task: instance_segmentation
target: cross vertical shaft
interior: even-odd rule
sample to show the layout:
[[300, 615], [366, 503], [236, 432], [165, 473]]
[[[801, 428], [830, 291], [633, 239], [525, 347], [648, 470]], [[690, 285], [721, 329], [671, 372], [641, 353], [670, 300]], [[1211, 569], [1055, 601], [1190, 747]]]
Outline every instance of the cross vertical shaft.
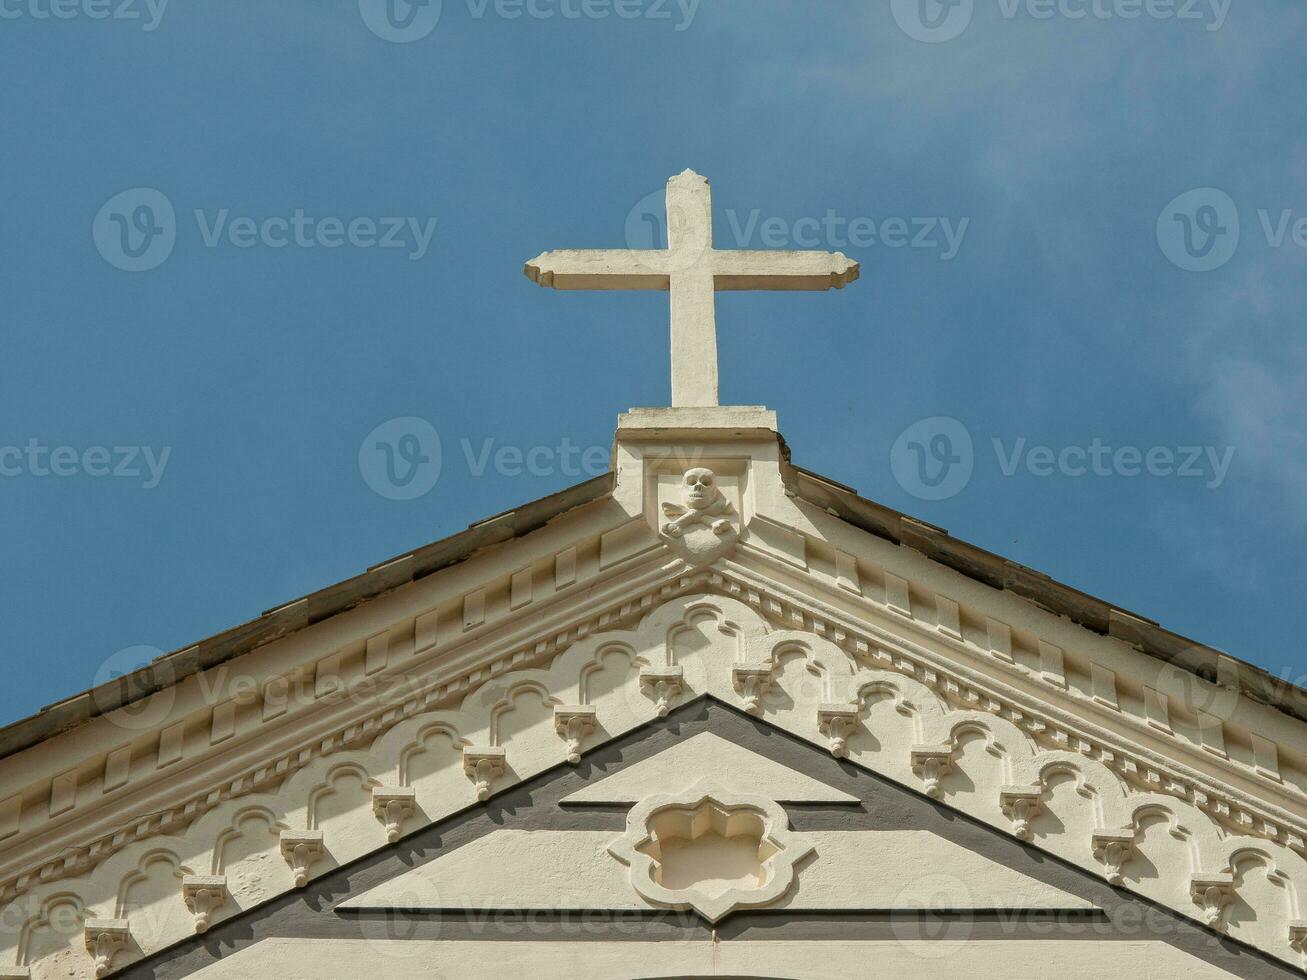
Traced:
[[711, 257], [713, 239], [711, 189], [706, 179], [688, 172], [669, 180], [666, 192], [667, 234], [670, 257], [671, 333], [671, 382], [673, 406], [714, 406], [718, 404], [718, 369], [714, 287]]

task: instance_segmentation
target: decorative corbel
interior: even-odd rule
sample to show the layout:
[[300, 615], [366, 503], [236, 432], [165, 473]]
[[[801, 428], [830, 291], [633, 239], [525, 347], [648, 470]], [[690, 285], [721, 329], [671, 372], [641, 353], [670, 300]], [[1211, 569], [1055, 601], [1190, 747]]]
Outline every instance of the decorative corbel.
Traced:
[[1100, 829], [1094, 831], [1091, 837], [1092, 855], [1104, 865], [1104, 877], [1111, 885], [1120, 885], [1123, 881], [1123, 867], [1135, 854], [1136, 848], [1134, 831], [1108, 830]]
[[829, 750], [835, 758], [846, 757], [848, 740], [857, 729], [860, 709], [858, 704], [824, 704], [818, 706], [818, 728], [821, 734], [827, 737]]
[[325, 852], [323, 831], [319, 830], [283, 830], [280, 835], [280, 849], [283, 856], [290, 866], [296, 887], [302, 887], [307, 883], [311, 866], [322, 858]]
[[1202, 922], [1215, 929], [1223, 929], [1223, 914], [1226, 907], [1233, 902], [1235, 895], [1233, 875], [1229, 873], [1203, 873], [1191, 875], [1190, 893], [1194, 902], [1202, 908]]
[[182, 898], [193, 916], [195, 933], [205, 933], [210, 925], [213, 912], [226, 903], [228, 897], [227, 880], [225, 876], [205, 876], [187, 875], [182, 878]]
[[403, 823], [407, 819], [417, 814], [416, 790], [412, 787], [374, 787], [372, 791], [373, 812], [384, 826], [388, 843], [395, 843], [400, 839]]
[[732, 667], [732, 679], [734, 688], [743, 698], [745, 711], [752, 715], [760, 715], [762, 711], [762, 697], [771, 685], [772, 668], [767, 665], [751, 665], [737, 664]]
[[100, 978], [104, 977], [111, 971], [113, 958], [120, 952], [128, 948], [131, 942], [129, 922], [125, 920], [89, 919], [85, 922], [84, 940], [86, 949], [94, 959], [95, 977]]
[[1289, 923], [1289, 946], [1303, 958], [1304, 965], [1307, 965], [1307, 921], [1299, 920], [1294, 920]]
[[478, 801], [485, 801], [491, 794], [491, 788], [493, 781], [504, 773], [506, 768], [506, 750], [502, 747], [463, 747], [463, 761], [465, 773], [474, 782]]
[[678, 665], [658, 667], [644, 666], [639, 670], [639, 681], [642, 692], [655, 699], [658, 717], [666, 717], [670, 710], [670, 704], [680, 693], [684, 686], [683, 669]]
[[582, 748], [585, 737], [594, 732], [597, 726], [597, 714], [596, 707], [592, 705], [584, 705], [572, 706], [556, 705], [554, 711], [554, 719], [556, 732], [567, 741], [567, 761], [573, 765], [578, 764], [581, 758]]
[[1001, 786], [999, 801], [1001, 810], [1013, 823], [1013, 832], [1020, 840], [1031, 841], [1033, 834], [1030, 824], [1042, 807], [1041, 799], [1043, 791], [1041, 786]]
[[914, 774], [923, 781], [925, 795], [934, 800], [940, 800], [943, 796], [942, 778], [953, 768], [952, 754], [954, 749], [949, 743], [935, 745], [914, 745], [910, 751], [911, 768]]

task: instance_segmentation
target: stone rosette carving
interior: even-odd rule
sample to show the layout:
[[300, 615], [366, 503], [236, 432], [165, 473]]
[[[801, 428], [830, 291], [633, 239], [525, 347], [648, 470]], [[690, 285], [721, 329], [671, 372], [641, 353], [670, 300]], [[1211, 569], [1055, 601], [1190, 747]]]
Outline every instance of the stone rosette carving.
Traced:
[[650, 905], [675, 910], [693, 910], [714, 924], [736, 909], [765, 907], [782, 899], [796, 883], [795, 865], [814, 849], [789, 831], [787, 814], [779, 804], [763, 797], [731, 791], [706, 780], [681, 793], [650, 796], [629, 811], [626, 832], [608, 847], [609, 854], [629, 867], [629, 880], [636, 893]]
[[661, 536], [690, 564], [698, 565], [711, 562], [733, 547], [738, 537], [738, 532], [732, 520], [734, 509], [721, 490], [717, 475], [707, 467], [691, 467], [685, 471], [680, 484], [681, 504], [664, 501], [661, 508], [665, 520], [660, 527]]

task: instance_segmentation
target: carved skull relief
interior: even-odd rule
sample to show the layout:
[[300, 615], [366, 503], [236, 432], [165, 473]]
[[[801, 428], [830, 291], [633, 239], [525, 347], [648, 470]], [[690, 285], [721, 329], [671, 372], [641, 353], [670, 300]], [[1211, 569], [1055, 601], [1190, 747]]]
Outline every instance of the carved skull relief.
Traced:
[[717, 485], [716, 474], [706, 467], [694, 467], [686, 471], [681, 482], [682, 507], [666, 501], [662, 508], [665, 516], [671, 519], [662, 525], [663, 533], [672, 538], [681, 537], [689, 527], [702, 524], [711, 529], [714, 534], [723, 535], [732, 530], [729, 520], [724, 516], [730, 512], [730, 505]]

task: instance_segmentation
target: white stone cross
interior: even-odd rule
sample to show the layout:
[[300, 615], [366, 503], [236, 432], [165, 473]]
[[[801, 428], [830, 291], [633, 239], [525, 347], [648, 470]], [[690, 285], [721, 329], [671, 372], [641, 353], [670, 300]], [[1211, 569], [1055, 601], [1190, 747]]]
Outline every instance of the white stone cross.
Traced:
[[688, 169], [668, 181], [666, 195], [668, 249], [568, 249], [545, 252], [525, 264], [525, 275], [542, 286], [568, 290], [670, 290], [672, 406], [713, 406], [718, 404], [718, 373], [714, 291], [763, 290], [823, 290], [842, 287], [858, 278], [859, 266], [840, 252], [783, 250], [718, 250], [713, 247], [711, 192], [708, 180]]

